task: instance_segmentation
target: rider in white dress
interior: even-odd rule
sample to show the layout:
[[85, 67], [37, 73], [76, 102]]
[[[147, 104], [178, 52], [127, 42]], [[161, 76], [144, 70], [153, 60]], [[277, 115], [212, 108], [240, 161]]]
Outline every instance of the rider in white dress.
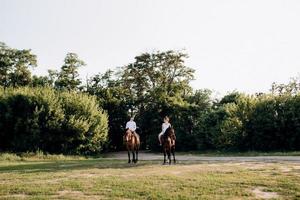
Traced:
[[169, 117], [166, 116], [164, 119], [164, 123], [162, 125], [162, 131], [159, 133], [158, 138], [160, 145], [162, 145], [161, 138], [165, 132], [171, 125], [169, 122]]

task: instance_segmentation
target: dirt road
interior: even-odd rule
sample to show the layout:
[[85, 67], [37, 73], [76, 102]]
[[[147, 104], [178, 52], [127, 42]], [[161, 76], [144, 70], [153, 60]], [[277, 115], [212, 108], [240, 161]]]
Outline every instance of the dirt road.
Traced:
[[[300, 156], [199, 156], [192, 154], [179, 154], [175, 156], [178, 161], [194, 161], [213, 162], [291, 162], [300, 163]], [[139, 160], [162, 160], [163, 158], [163, 154], [150, 153], [146, 152], [140, 152], [139, 155]], [[124, 152], [116, 152], [105, 154], [105, 158], [107, 158], [125, 160], [127, 159], [127, 152], [123, 151]]]

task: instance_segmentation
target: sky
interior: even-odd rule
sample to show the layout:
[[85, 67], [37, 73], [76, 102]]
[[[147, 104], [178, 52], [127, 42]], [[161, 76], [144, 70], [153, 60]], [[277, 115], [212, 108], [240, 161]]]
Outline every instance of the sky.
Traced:
[[291, 77], [297, 77], [300, 72], [300, 1], [296, 0], [167, 0], [6, 0], [0, 0], [0, 41], [5, 42], [8, 46], [19, 49], [31, 49], [38, 59], [38, 67], [33, 70], [33, 74], [46, 75], [48, 69], [59, 69], [63, 63], [64, 58], [68, 52], [75, 52], [87, 65], [79, 71], [83, 78], [111, 69], [122, 66], [134, 61], [134, 57], [142, 53], [169, 50], [183, 50], [190, 55], [185, 64], [195, 70], [195, 80], [191, 83], [194, 89], [208, 88], [220, 94], [235, 90], [248, 93], [266, 92], [270, 89], [273, 82], [287, 83]]

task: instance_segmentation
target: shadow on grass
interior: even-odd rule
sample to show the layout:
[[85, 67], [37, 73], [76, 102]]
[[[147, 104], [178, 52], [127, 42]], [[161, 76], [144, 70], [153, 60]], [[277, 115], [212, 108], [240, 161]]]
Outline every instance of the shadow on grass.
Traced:
[[[130, 163], [129, 165], [126, 160], [121, 160], [105, 159], [101, 158], [99, 159], [75, 160], [48, 161], [33, 161], [15, 162], [11, 162], [4, 166], [2, 166], [0, 161], [0, 173], [28, 173], [51, 172], [68, 171], [77, 170], [101, 169], [125, 169], [153, 165], [159, 165], [163, 166], [162, 160], [140, 161], [136, 164]], [[215, 163], [208, 161], [178, 161], [175, 165], [189, 165], [200, 164]], [[167, 163], [165, 166], [169, 166]], [[174, 165], [174, 163], [171, 164]]]
[[14, 162], [7, 164], [9, 165], [2, 166], [0, 161], [0, 173], [28, 173], [49, 172], [68, 171], [72, 170], [105, 169], [118, 169], [131, 168], [143, 166], [155, 163], [151, 162], [140, 162], [136, 164], [128, 164], [126, 160], [96, 159], [89, 159], [85, 160], [78, 160], [56, 161], [36, 161]]

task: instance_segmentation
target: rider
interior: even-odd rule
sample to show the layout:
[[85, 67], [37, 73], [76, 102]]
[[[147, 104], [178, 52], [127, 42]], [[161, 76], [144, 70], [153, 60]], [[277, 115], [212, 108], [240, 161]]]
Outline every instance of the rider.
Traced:
[[136, 132], [136, 128], [137, 128], [135, 120], [134, 122], [134, 117], [132, 117], [129, 119], [131, 120], [126, 123], [126, 129], [125, 127], [126, 131], [128, 129], [132, 131], [138, 138], [139, 136]]
[[159, 134], [158, 137], [160, 145], [161, 147], [162, 143], [161, 138], [165, 132], [170, 126], [171, 128], [171, 124], [168, 122], [170, 121], [168, 116], [165, 116], [163, 120], [164, 122], [162, 125], [162, 130]]

